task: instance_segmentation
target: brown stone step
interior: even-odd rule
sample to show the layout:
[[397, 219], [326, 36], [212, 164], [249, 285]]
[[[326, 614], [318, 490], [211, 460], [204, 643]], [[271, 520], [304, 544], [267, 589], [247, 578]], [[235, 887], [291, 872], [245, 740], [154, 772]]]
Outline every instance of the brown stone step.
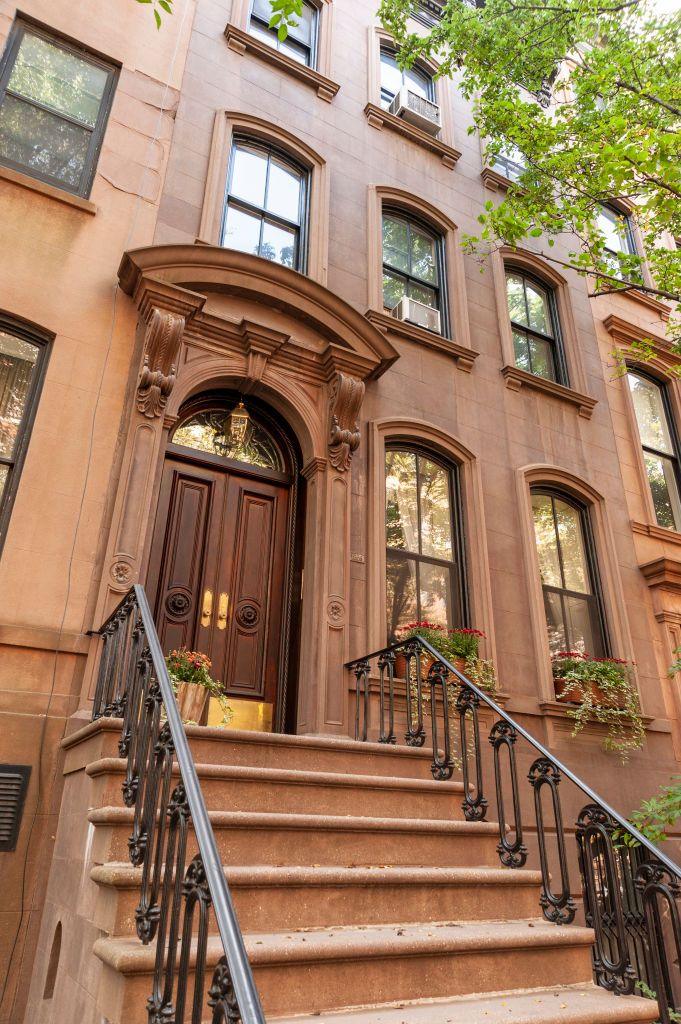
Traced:
[[[446, 867], [477, 865], [495, 867], [499, 864], [496, 849], [498, 830], [496, 823], [368, 817], [210, 811], [209, 815], [222, 861], [227, 865], [248, 865], [255, 864], [317, 866], [400, 866], [404, 865]], [[133, 819], [132, 808], [108, 806], [91, 810], [87, 818], [96, 826], [92, 850], [93, 863], [128, 860], [128, 841]], [[196, 850], [192, 831], [187, 842], [191, 857]]]
[[[400, 740], [400, 744], [359, 743], [345, 737], [296, 736], [240, 730], [187, 726], [186, 731], [195, 761], [201, 763], [356, 774], [381, 775], [430, 780], [430, 765], [432, 754], [429, 749], [408, 747]], [[61, 744], [65, 750], [65, 772], [70, 771], [103, 757], [117, 757], [122, 719], [103, 718], [87, 724], [64, 739]]]
[[[462, 804], [463, 785], [458, 782], [436, 782], [431, 779], [405, 779], [400, 777], [320, 772], [197, 763], [196, 768], [208, 809], [220, 810], [345, 815], [349, 814], [385, 817], [444, 819], [463, 819]], [[91, 803], [96, 806], [122, 804], [121, 786], [125, 776], [126, 762], [119, 758], [101, 758], [87, 765], [86, 772], [95, 782]], [[175, 766], [175, 777], [179, 782], [179, 769]]]
[[[480, 920], [486, 918], [514, 919], [530, 917], [538, 911], [540, 872], [499, 868], [435, 868], [251, 867], [229, 867], [226, 874], [242, 930], [246, 932], [330, 926], [383, 924], [404, 921]], [[100, 888], [94, 911], [94, 924], [110, 935], [131, 935], [134, 931], [134, 912], [139, 900], [141, 868], [116, 863], [97, 866], [91, 870], [91, 877]]]
[[430, 1000], [419, 1003], [402, 1003], [396, 1006], [375, 1006], [353, 1011], [297, 1016], [293, 1018], [269, 1018], [279, 1024], [390, 1024], [494, 1024], [597, 1024], [634, 1024], [657, 1021], [658, 1013], [654, 1001], [637, 997], [618, 997], [594, 985], [580, 985], [535, 989], [523, 992], [506, 992], [491, 997], [481, 996], [448, 1000]]
[[[313, 930], [271, 934], [249, 934], [244, 939], [265, 1012], [269, 1016], [326, 1011], [346, 1007], [411, 999], [448, 997], [534, 987], [547, 979], [556, 985], [585, 984], [591, 981], [591, 928], [553, 926], [540, 920], [512, 922], [499, 921]], [[136, 939], [104, 938], [94, 943], [94, 952], [109, 968], [98, 1009], [113, 1024], [146, 1024], [145, 1000], [150, 991], [155, 952], [154, 944], [144, 947]], [[223, 951], [219, 938], [209, 938], [207, 964], [212, 968]]]

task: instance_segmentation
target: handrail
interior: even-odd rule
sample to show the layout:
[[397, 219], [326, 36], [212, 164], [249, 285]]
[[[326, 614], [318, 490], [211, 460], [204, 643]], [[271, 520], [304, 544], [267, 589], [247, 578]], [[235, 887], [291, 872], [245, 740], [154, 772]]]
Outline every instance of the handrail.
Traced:
[[[126, 804], [135, 808], [133, 834], [129, 842], [131, 860], [143, 869], [141, 902], [136, 912], [137, 930], [144, 943], [157, 936], [157, 950], [153, 992], [148, 1003], [156, 1010], [171, 1013], [173, 992], [178, 1023], [184, 1020], [184, 1007], [187, 1003], [193, 913], [199, 907], [199, 924], [191, 1015], [192, 1024], [201, 1024], [209, 907], [213, 909], [224, 953], [214, 972], [209, 998], [214, 1024], [241, 1021], [245, 1024], [265, 1024], [265, 1019], [193, 759], [144, 588], [135, 584], [98, 632], [104, 641], [92, 719], [108, 715], [123, 716], [123, 732], [118, 749], [129, 758], [123, 791]], [[189, 820], [193, 826], [198, 853], [185, 871]], [[177, 760], [180, 782], [170, 793], [173, 758]], [[180, 922], [181, 896], [185, 899], [185, 918]]]
[[[681, 867], [663, 853], [656, 845], [652, 843], [632, 824], [613, 808], [585, 782], [581, 779], [497, 704], [488, 693], [481, 689], [461, 672], [428, 641], [422, 637], [413, 637], [417, 643], [446, 668], [449, 673], [454, 675], [484, 703], [526, 740], [545, 758], [549, 760], [559, 771], [582, 791], [592, 801], [597, 804], [627, 833], [651, 853], [670, 870], [681, 878]], [[360, 663], [367, 660], [371, 661], [391, 651], [399, 649], [402, 645], [398, 643], [390, 645], [363, 658], [347, 663], [346, 668], [353, 670]]]
[[[560, 925], [573, 922], [577, 909], [570, 887], [570, 863], [558, 784], [565, 778], [590, 800], [577, 817], [575, 835], [586, 923], [594, 928], [593, 965], [597, 983], [618, 994], [632, 993], [638, 986], [645, 995], [657, 994], [661, 1024], [671, 1024], [681, 1007], [677, 976], [681, 953], [681, 867], [640, 832], [504, 710], [489, 693], [479, 687], [423, 637], [413, 636], [346, 663], [356, 678], [355, 739], [370, 740], [371, 692], [369, 677], [374, 661], [378, 669], [379, 743], [396, 743], [395, 663], [398, 656], [405, 657], [404, 688], [405, 742], [420, 748], [426, 741], [426, 719], [429, 715], [432, 734], [432, 775], [437, 780], [451, 779], [456, 765], [452, 749], [453, 720], [458, 716], [464, 817], [471, 822], [486, 818], [485, 773], [478, 710], [482, 703], [497, 716], [488, 735], [493, 754], [493, 773], [499, 835], [497, 850], [501, 863], [508, 868], [523, 868], [527, 859], [515, 748], [520, 737], [538, 754], [526, 775], [534, 793], [537, 849], [541, 875], [540, 905], [547, 920]], [[547, 825], [542, 793], [548, 788], [554, 827]], [[503, 776], [510, 782], [512, 821], [508, 819]], [[548, 836], [553, 835], [558, 863], [551, 871]], [[504, 769], [501, 754], [505, 748], [507, 756]]]

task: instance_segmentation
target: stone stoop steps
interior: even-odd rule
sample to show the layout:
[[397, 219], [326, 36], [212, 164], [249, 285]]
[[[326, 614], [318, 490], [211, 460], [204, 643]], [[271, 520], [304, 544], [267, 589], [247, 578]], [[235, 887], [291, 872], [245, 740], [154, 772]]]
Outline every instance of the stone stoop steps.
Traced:
[[[431, 781], [428, 751], [314, 737], [292, 737], [190, 727], [188, 734], [267, 1021], [359, 1024], [621, 1024], [657, 1020], [655, 1003], [636, 997], [619, 998], [595, 987], [591, 978], [591, 930], [579, 926], [557, 927], [544, 922], [538, 911], [539, 873], [531, 870], [512, 871], [498, 866], [496, 824], [465, 822], [461, 810], [462, 784]], [[125, 765], [115, 751], [121, 723], [103, 719], [86, 727], [67, 740], [67, 762], [85, 764], [91, 790], [89, 821], [94, 825], [91, 878], [96, 887], [92, 922], [102, 933], [93, 950], [103, 965], [98, 1008], [109, 1024], [147, 1024], [146, 1001], [151, 989], [155, 946], [142, 947], [133, 930], [141, 872], [126, 860], [132, 812], [123, 806], [120, 789]], [[207, 950], [208, 981], [222, 950], [214, 927]], [[190, 833], [190, 857], [196, 849]]]

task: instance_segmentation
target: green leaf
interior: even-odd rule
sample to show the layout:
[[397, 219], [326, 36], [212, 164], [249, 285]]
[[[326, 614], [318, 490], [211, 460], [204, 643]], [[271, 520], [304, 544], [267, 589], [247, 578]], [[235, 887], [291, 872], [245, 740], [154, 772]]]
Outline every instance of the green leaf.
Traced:
[[155, 20], [157, 29], [160, 29], [161, 25], [161, 17], [157, 10], [155, 8], [153, 12]]

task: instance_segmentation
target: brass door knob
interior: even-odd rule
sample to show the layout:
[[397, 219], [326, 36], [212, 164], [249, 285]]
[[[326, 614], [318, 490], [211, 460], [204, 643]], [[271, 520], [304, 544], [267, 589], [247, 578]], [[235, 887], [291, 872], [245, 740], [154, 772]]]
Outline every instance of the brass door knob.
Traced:
[[217, 622], [217, 628], [221, 630], [226, 629], [228, 616], [229, 596], [226, 592], [221, 592], [219, 598]]
[[201, 627], [207, 627], [210, 625], [213, 605], [213, 591], [207, 588], [204, 592], [202, 605], [201, 618]]

